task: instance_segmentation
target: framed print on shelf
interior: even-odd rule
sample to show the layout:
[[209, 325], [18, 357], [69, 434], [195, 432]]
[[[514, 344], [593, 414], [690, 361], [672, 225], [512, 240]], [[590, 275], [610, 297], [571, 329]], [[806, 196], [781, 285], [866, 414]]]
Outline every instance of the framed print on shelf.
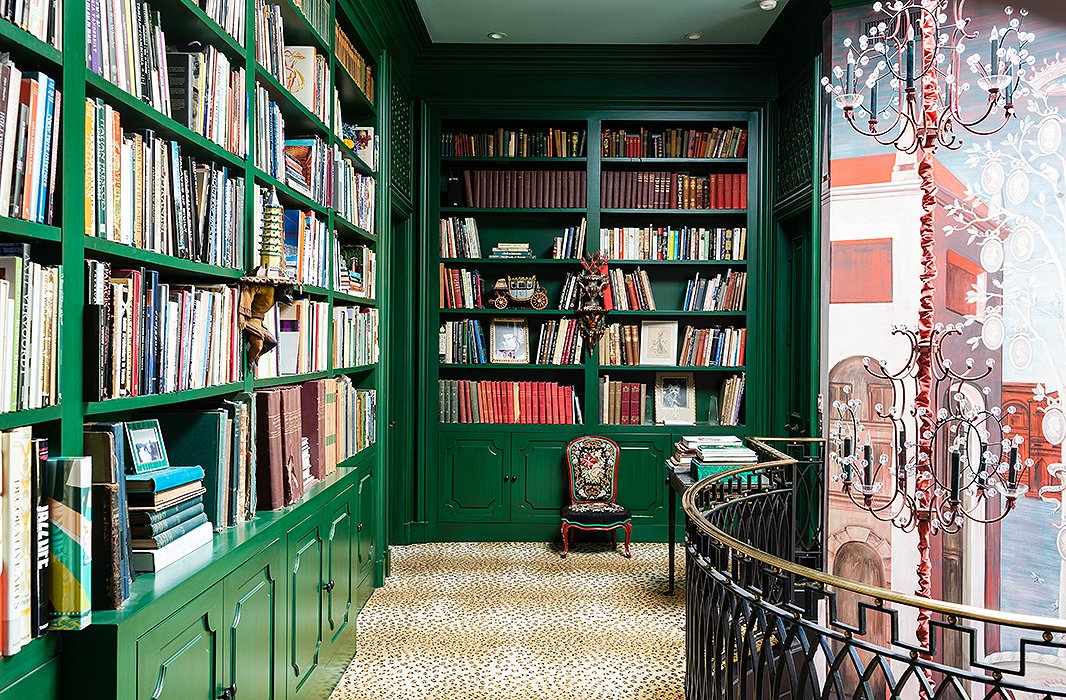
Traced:
[[169, 466], [159, 425], [158, 420], [152, 420], [125, 422], [125, 429], [133, 464], [133, 472], [138, 474], [151, 471]]
[[665, 366], [673, 366], [677, 364], [678, 321], [648, 320], [642, 320], [640, 343], [640, 365]]
[[670, 425], [695, 425], [695, 385], [693, 372], [657, 372], [655, 386], [655, 423]]
[[529, 364], [529, 336], [527, 320], [518, 318], [495, 318], [491, 320], [490, 339], [491, 353], [490, 362], [497, 364]]

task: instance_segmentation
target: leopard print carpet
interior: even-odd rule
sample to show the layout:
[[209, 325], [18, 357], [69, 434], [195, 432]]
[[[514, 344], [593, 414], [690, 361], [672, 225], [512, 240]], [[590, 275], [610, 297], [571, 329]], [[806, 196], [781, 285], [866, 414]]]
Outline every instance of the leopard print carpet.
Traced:
[[558, 545], [531, 543], [434, 543], [393, 548], [393, 575], [372, 596], [358, 618], [356, 655], [330, 700], [683, 700], [684, 644], [684, 563], [678, 546], [678, 580], [674, 595], [666, 596], [667, 564], [665, 544], [633, 544], [631, 561], [605, 544], [577, 544], [566, 560], [560, 559]]

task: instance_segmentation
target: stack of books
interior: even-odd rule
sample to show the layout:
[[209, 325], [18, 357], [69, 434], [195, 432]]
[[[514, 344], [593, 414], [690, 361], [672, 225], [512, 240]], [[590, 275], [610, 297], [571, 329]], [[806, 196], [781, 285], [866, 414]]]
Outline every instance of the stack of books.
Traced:
[[705, 278], [701, 279], [699, 274], [687, 283], [682, 310], [687, 311], [743, 311], [746, 287], [746, 273], [729, 269], [724, 276], [720, 273], [709, 279]]
[[335, 215], [373, 234], [375, 229], [376, 178], [360, 173], [353, 162], [335, 145], [333, 152], [332, 206], [335, 210]]
[[446, 309], [466, 309], [484, 308], [483, 291], [483, 278], [478, 270], [470, 271], [463, 269], [448, 269], [441, 263], [440, 268], [439, 308]]
[[726, 426], [734, 426], [740, 424], [740, 415], [745, 386], [745, 374], [736, 374], [724, 380], [720, 394], [719, 423]]
[[374, 100], [374, 84], [372, 67], [367, 63], [365, 58], [361, 55], [347, 35], [337, 22], [335, 26], [335, 33], [336, 39], [334, 52], [338, 63], [345, 72], [351, 76], [368, 100], [373, 104]]
[[532, 251], [529, 243], [506, 243], [500, 242], [491, 249], [490, 257], [494, 258], [515, 259], [532, 259], [535, 257]]
[[440, 218], [440, 253], [442, 258], [481, 258], [481, 248], [476, 221], [473, 217], [460, 218], [456, 217]]
[[286, 179], [285, 155], [284, 151], [285, 139], [285, 124], [279, 105], [271, 99], [269, 92], [256, 81], [255, 104], [254, 145], [255, 165], [269, 176], [282, 181]]
[[255, 0], [255, 23], [254, 27], [256, 58], [259, 65], [268, 73], [280, 82], [283, 77], [284, 55], [284, 22], [282, 16], [282, 9], [279, 4], [267, 3], [262, 0]]
[[601, 365], [627, 365], [632, 366], [639, 365], [640, 351], [640, 327], [636, 325], [624, 325], [613, 323], [608, 325], [598, 344], [599, 354], [599, 361]]
[[294, 189], [324, 206], [329, 206], [329, 165], [331, 154], [324, 140], [318, 137], [306, 138], [286, 139], [284, 149], [286, 183]]
[[586, 230], [586, 219], [583, 218], [579, 227], [567, 227], [562, 236], [558, 236], [554, 238], [552, 258], [557, 259], [576, 259], [580, 258], [584, 255]]
[[686, 326], [678, 365], [683, 366], [743, 366], [745, 359], [746, 329], [733, 327], [700, 329]]
[[244, 3], [234, 0], [199, 0], [199, 6], [240, 45], [245, 45], [245, 10]]
[[609, 288], [611, 308], [622, 311], [629, 310], [656, 310], [653, 290], [647, 273], [638, 267], [633, 273], [623, 273], [621, 269], [616, 268], [609, 271]]
[[440, 379], [439, 384], [439, 422], [444, 423], [543, 424], [582, 424], [580, 400], [572, 386], [563, 386], [553, 382], [521, 381], [481, 381]]
[[330, 319], [328, 302], [298, 298], [289, 303], [276, 303], [264, 316], [263, 325], [277, 340], [277, 346], [272, 351], [265, 353], [258, 359], [255, 369], [255, 375], [258, 379], [279, 377], [318, 371], [327, 369], [328, 350], [326, 340]]
[[683, 436], [675, 447], [675, 455], [671, 459], [671, 465], [677, 467], [682, 465], [682, 459], [687, 457], [693, 478], [700, 479], [747, 464], [755, 464], [758, 460], [757, 454], [752, 450], [744, 446], [740, 438], [735, 436]]
[[344, 306], [334, 308], [333, 313], [334, 353], [334, 367], [342, 368], [360, 366], [377, 363], [379, 357], [378, 327], [379, 323], [378, 309], [373, 308], [364, 308], [357, 306]]
[[604, 171], [601, 176], [601, 206], [605, 208], [709, 210], [728, 209], [746, 209], [748, 184], [746, 173], [713, 173], [709, 175], [693, 175], [685, 173], [657, 172]]
[[89, 70], [112, 82], [116, 86], [169, 117], [171, 112], [167, 62], [167, 55], [163, 47], [167, 45], [162, 26], [160, 13], [141, 0], [119, 0], [115, 2], [101, 2], [89, 3], [87, 14], [86, 39], [87, 66]]
[[131, 536], [133, 551], [132, 561], [134, 569], [139, 572], [155, 572], [169, 566], [212, 540], [213, 528], [204, 509], [204, 470], [201, 466], [173, 467], [165, 467], [126, 476]]
[[442, 364], [484, 364], [488, 362], [484, 333], [480, 319], [464, 319], [457, 321], [447, 321], [440, 327], [439, 350], [439, 359]]
[[5, 55], [0, 58], [0, 215], [38, 223], [52, 224], [55, 220], [54, 196], [56, 179], [59, 168], [58, 153], [62, 96], [54, 79], [40, 72], [23, 72]]
[[372, 247], [365, 245], [340, 245], [334, 237], [334, 243], [336, 251], [335, 260], [335, 268], [337, 272], [335, 282], [335, 287], [337, 291], [372, 300], [376, 298], [377, 260], [376, 253]]
[[[167, 53], [171, 106], [175, 120], [233, 153], [243, 157], [246, 153], [247, 109], [245, 71], [242, 66], [232, 67], [226, 55], [210, 45], [202, 49]], [[197, 48], [200, 44], [193, 44], [192, 48]]]
[[[586, 204], [586, 172], [582, 170], [495, 170], [479, 169], [462, 171], [462, 199], [458, 201], [445, 201], [444, 205], [488, 208], [584, 208]], [[446, 195], [446, 200], [454, 200], [450, 191]]]
[[600, 233], [600, 250], [613, 260], [744, 260], [747, 232], [745, 227], [724, 228], [680, 227], [639, 227], [601, 228]]
[[44, 266], [30, 260], [30, 245], [23, 243], [0, 243], [0, 412], [37, 408], [55, 404], [59, 401], [58, 372], [61, 309], [60, 298], [60, 271], [58, 267]]
[[637, 131], [625, 129], [604, 129], [602, 137], [602, 156], [610, 158], [740, 158], [746, 155], [747, 129], [734, 125], [733, 127], [715, 127], [709, 130], [676, 128], [657, 131], [642, 127]]
[[606, 375], [600, 378], [600, 423], [604, 425], [644, 425], [648, 414], [647, 406], [648, 388], [646, 384], [638, 382], [613, 381]]
[[584, 155], [586, 135], [584, 130], [570, 130], [551, 127], [547, 128], [501, 128], [472, 133], [444, 131], [441, 136], [441, 155], [445, 157], [509, 157], [513, 158], [536, 157], [579, 157]]
[[541, 324], [539, 339], [534, 363], [541, 364], [569, 365], [581, 362], [584, 336], [578, 329], [578, 319], [565, 319], [547, 321]]
[[330, 255], [333, 247], [325, 221], [319, 219], [315, 212], [286, 209], [283, 214], [284, 224], [284, 262], [287, 275], [301, 284], [322, 287], [326, 286], [329, 278], [328, 268]]

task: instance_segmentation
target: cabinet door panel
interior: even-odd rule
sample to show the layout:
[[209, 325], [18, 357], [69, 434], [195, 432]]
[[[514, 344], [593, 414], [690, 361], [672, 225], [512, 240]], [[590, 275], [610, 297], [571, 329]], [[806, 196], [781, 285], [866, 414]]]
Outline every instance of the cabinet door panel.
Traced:
[[252, 697], [267, 700], [284, 696], [284, 689], [278, 684], [282, 676], [280, 663], [281, 657], [279, 641], [283, 634], [282, 602], [279, 580], [283, 570], [280, 541], [275, 540], [270, 546], [224, 578], [224, 601], [226, 617], [224, 662], [225, 666], [224, 683], [234, 685], [242, 697]]
[[137, 695], [140, 700], [214, 700], [223, 689], [221, 641], [218, 627], [223, 617], [221, 588], [217, 586], [202, 593], [137, 640]]
[[441, 434], [438, 464], [439, 483], [438, 488], [438, 519], [443, 522], [479, 522], [504, 523], [509, 521], [510, 473], [509, 469], [508, 440], [507, 434], [492, 436], [457, 434]]
[[365, 576], [372, 570], [375, 555], [374, 548], [375, 537], [377, 528], [376, 509], [375, 479], [372, 471], [369, 470], [361, 476], [357, 487], [359, 508], [358, 513], [357, 540], [358, 581], [362, 581]]
[[664, 464], [670, 452], [670, 435], [626, 436], [611, 436], [619, 444], [620, 450], [618, 470], [618, 503], [630, 509], [635, 518], [657, 518], [665, 525], [665, 501]]
[[318, 515], [288, 533], [288, 600], [287, 621], [289, 632], [286, 675], [288, 679], [289, 697], [296, 697], [303, 689], [312, 687], [307, 683], [319, 664], [323, 638], [322, 622], [324, 597], [322, 584], [323, 542]]
[[351, 612], [356, 581], [355, 560], [355, 526], [357, 502], [349, 491], [334, 501], [335, 507], [327, 511], [328, 517], [324, 525], [326, 533], [326, 558], [324, 568], [324, 577], [326, 583], [325, 618], [324, 622], [327, 645], [326, 658], [332, 656], [332, 647], [348, 628]]
[[517, 478], [512, 487], [512, 522], [548, 522], [558, 524], [560, 520], [560, 509], [565, 501], [568, 482], [565, 467], [565, 448], [571, 437], [565, 435], [550, 437], [516, 435], [512, 435], [513, 453], [513, 473]]

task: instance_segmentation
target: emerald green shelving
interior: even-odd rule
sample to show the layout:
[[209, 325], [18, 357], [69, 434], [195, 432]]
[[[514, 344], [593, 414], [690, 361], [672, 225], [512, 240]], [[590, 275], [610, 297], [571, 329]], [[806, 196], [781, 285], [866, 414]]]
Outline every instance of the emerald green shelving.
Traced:
[[0, 414], [0, 430], [8, 430], [15, 427], [32, 425], [57, 420], [61, 417], [61, 406], [57, 405], [34, 409], [30, 409]]
[[36, 223], [10, 217], [0, 216], [0, 234], [8, 235], [26, 239], [31, 242], [34, 240], [52, 242], [59, 242], [62, 237], [62, 229], [58, 227]]
[[135, 265], [144, 265], [150, 268], [223, 279], [236, 280], [245, 274], [244, 270], [233, 269], [185, 259], [153, 251], [140, 249], [133, 246], [109, 240], [87, 236], [84, 243], [86, 250], [96, 254], [88, 256], [121, 261]]
[[244, 390], [245, 386], [244, 382], [234, 382], [204, 388], [165, 393], [115, 398], [106, 400], [86, 403], [84, 413], [88, 416], [122, 412], [167, 406], [204, 399], [213, 398], [228, 394], [236, 393]]

